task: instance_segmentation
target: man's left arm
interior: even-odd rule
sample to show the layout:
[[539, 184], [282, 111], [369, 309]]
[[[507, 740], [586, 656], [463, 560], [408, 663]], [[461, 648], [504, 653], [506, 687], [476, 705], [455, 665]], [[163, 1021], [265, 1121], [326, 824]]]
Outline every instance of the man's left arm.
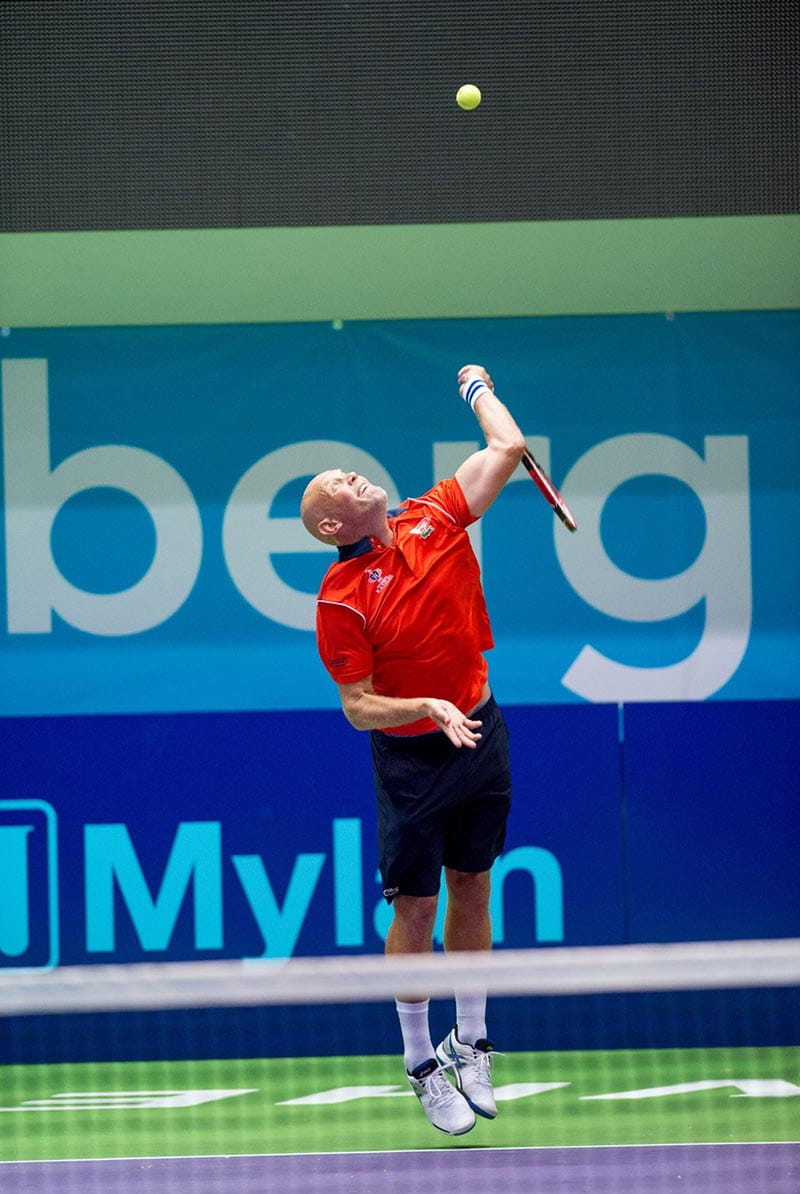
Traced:
[[481, 516], [496, 498], [519, 464], [526, 445], [523, 435], [510, 412], [494, 393], [493, 383], [487, 371], [480, 365], [465, 365], [459, 371], [458, 378], [461, 394], [474, 411], [486, 440], [486, 447], [468, 457], [458, 469], [455, 474], [471, 512], [476, 518]]

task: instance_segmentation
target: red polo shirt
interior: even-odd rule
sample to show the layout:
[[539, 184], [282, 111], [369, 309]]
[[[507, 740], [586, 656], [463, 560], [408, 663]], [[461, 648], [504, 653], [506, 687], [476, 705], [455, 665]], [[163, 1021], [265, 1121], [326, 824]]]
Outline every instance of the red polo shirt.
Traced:
[[[458, 482], [452, 478], [439, 483], [421, 497], [408, 500], [388, 518], [395, 537], [391, 547], [369, 538], [339, 549], [339, 560], [330, 567], [322, 582], [317, 605], [317, 642], [322, 661], [336, 683], [350, 683], [372, 676], [375, 693], [396, 697], [433, 697], [447, 699], [466, 713], [477, 705], [489, 670], [482, 652], [494, 646], [476, 559], [465, 528], [475, 521]], [[425, 733], [439, 728], [426, 718], [386, 731], [402, 735]]]

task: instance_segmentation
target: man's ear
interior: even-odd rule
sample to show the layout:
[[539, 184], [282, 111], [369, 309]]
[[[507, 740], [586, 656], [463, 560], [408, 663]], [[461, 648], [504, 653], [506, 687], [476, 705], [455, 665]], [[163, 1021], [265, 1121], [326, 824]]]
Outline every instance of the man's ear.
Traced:
[[331, 516], [327, 516], [318, 523], [317, 529], [321, 534], [328, 537], [335, 537], [340, 529], [342, 525], [340, 521]]

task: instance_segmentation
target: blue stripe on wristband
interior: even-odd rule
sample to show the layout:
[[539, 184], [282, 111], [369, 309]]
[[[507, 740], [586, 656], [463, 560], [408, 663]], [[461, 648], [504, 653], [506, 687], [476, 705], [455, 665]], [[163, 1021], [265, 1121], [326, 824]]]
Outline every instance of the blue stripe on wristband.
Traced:
[[483, 379], [477, 378], [468, 384], [462, 395], [466, 403], [474, 410], [474, 403], [483, 391], [491, 392], [489, 387]]

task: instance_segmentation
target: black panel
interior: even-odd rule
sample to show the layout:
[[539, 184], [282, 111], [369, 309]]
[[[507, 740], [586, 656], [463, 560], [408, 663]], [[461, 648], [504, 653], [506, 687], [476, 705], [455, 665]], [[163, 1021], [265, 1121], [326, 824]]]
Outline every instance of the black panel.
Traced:
[[[800, 4], [786, 0], [397, 0], [286, 0], [2, 0], [0, 15], [0, 229], [11, 230], [272, 226], [786, 213], [799, 211]], [[479, 84], [485, 96], [480, 109], [465, 114], [454, 103], [454, 92], [465, 80]]]

